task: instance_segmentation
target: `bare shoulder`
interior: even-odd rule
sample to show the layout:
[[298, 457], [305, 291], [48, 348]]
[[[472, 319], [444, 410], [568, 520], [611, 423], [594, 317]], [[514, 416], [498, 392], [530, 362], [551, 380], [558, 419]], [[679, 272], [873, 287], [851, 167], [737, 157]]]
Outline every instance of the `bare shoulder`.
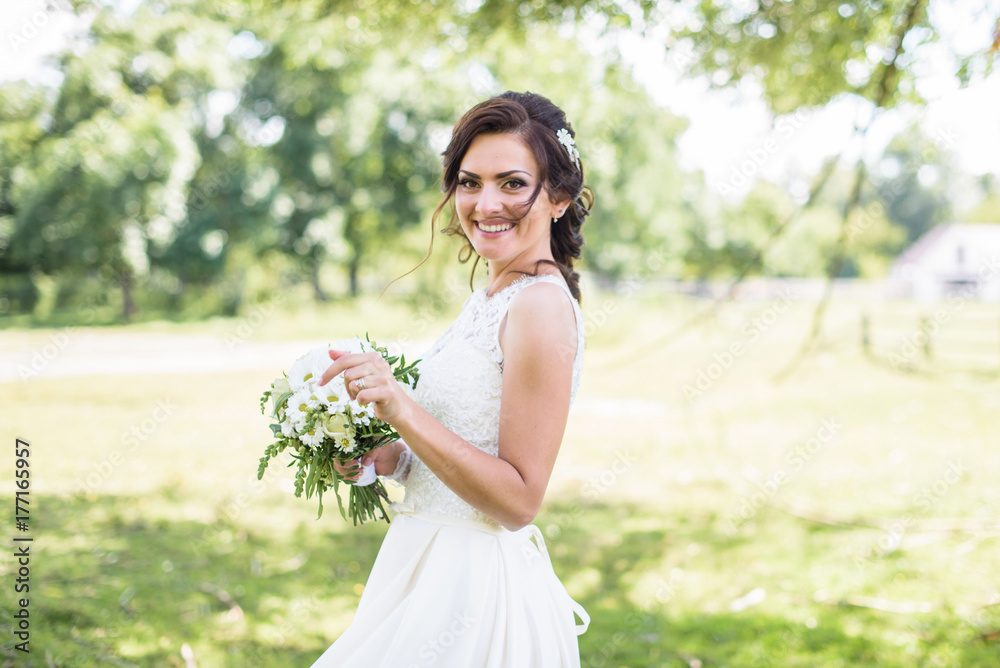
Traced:
[[509, 307], [510, 312], [517, 312], [525, 315], [529, 314], [546, 313], [556, 317], [568, 315], [575, 319], [574, 313], [570, 297], [564, 288], [549, 281], [538, 281], [522, 289], [512, 297]]
[[512, 298], [508, 308], [507, 331], [518, 339], [527, 339], [539, 344], [548, 344], [575, 348], [578, 336], [575, 309], [565, 288], [547, 281], [538, 281], [522, 289]]

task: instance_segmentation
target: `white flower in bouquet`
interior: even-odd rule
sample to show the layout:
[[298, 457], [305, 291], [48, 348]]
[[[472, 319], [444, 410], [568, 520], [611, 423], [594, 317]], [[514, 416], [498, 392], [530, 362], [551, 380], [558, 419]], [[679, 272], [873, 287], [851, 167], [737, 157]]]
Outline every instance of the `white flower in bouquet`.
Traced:
[[321, 445], [325, 437], [324, 432], [320, 429], [315, 428], [311, 431], [299, 434], [298, 439], [305, 445], [315, 450], [319, 446]]
[[318, 401], [310, 401], [308, 390], [304, 388], [294, 393], [287, 399], [287, 403], [284, 408], [285, 414], [297, 433], [300, 433], [305, 427], [307, 417], [310, 409], [319, 405]]
[[272, 384], [272, 409], [277, 416], [279, 410], [285, 410], [279, 406], [279, 401], [283, 394], [291, 391], [291, 388], [286, 377], [283, 376], [275, 380]]
[[318, 348], [308, 352], [293, 363], [288, 373], [288, 382], [293, 390], [298, 391], [310, 387], [314, 387], [316, 382], [322, 374], [330, 365], [332, 361], [328, 354], [329, 348]]
[[324, 435], [332, 439], [336, 439], [342, 436], [347, 436], [353, 442], [355, 430], [348, 417], [341, 413], [328, 414], [318, 418], [318, 422]]
[[342, 409], [349, 404], [351, 400], [341, 375], [336, 377], [326, 384], [322, 386], [314, 386], [312, 390], [319, 403], [325, 405], [328, 411], [335, 412]]
[[356, 423], [365, 426], [370, 425], [372, 420], [376, 420], [375, 411], [373, 405], [367, 404], [363, 406], [359, 405], [356, 408], [352, 406], [352, 411], [354, 419]]

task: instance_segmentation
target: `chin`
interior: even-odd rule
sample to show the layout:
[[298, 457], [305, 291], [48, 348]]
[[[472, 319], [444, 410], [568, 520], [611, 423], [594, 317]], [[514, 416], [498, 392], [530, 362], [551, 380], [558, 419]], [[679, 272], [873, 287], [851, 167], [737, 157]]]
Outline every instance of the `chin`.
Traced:
[[491, 249], [479, 247], [473, 244], [473, 248], [479, 257], [489, 262], [498, 262], [502, 260], [505, 255], [497, 252], [494, 248], [491, 253]]

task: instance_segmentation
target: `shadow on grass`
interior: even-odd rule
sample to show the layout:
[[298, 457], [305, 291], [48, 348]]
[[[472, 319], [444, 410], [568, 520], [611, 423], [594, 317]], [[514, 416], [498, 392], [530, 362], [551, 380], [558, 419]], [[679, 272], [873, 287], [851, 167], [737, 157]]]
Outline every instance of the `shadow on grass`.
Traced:
[[[211, 524], [187, 519], [193, 501], [161, 493], [141, 498], [107, 496], [42, 498], [32, 553], [32, 654], [26, 657], [4, 645], [2, 666], [183, 666], [181, 646], [189, 643], [200, 668], [219, 666], [291, 668], [310, 665], [349, 622], [385, 532], [381, 524], [340, 532], [303, 522], [279, 537], [221, 520]], [[995, 649], [969, 639], [951, 615], [905, 620], [870, 611], [804, 602], [787, 612], [772, 605], [735, 612], [703, 612], [711, 607], [688, 592], [679, 597], [669, 581], [639, 605], [629, 596], [642, 574], [655, 573], [666, 555], [696, 541], [725, 564], [727, 553], [745, 543], [745, 538], [723, 536], [713, 530], [713, 519], [676, 515], [651, 516], [648, 508], [595, 504], [582, 509], [556, 504], [547, 506], [538, 523], [545, 530], [557, 572], [565, 582], [589, 581], [579, 600], [593, 617], [589, 631], [580, 638], [583, 667], [705, 666], [995, 666]], [[8, 621], [14, 611], [7, 603], [0, 613]], [[814, 623], [801, 624], [803, 606]]]
[[[750, 567], [746, 555], [752, 553], [762, 560], [772, 559], [782, 580], [781, 567], [795, 568], [806, 582], [815, 554], [799, 552], [769, 535], [735, 534], [730, 536], [717, 530], [723, 523], [709, 510], [698, 516], [668, 512], [654, 519], [648, 507], [625, 504], [592, 504], [583, 509], [574, 505], [549, 504], [538, 522], [545, 530], [557, 572], [568, 583], [583, 570], [597, 571], [599, 579], [579, 601], [592, 617], [589, 631], [579, 638], [583, 668], [654, 667], [794, 667], [859, 666], [911, 668], [915, 666], [993, 667], [1000, 665], [998, 648], [977, 638], [981, 630], [947, 608], [936, 613], [907, 616], [851, 606], [814, 602], [811, 587], [799, 592], [781, 592], [781, 583], [766, 579], [761, 584], [790, 602], [749, 607], [739, 612], [729, 612], [729, 600], [718, 601], [718, 592], [726, 588], [704, 580], [735, 580]], [[834, 532], [776, 514], [773, 519], [761, 518], [773, 525], [770, 532], [796, 533], [796, 541], [811, 541], [818, 534], [830, 534], [815, 547], [821, 554], [834, 537]], [[677, 581], [662, 567], [668, 555], [684, 554], [692, 544], [700, 548], [689, 561], [701, 572]], [[978, 621], [992, 628], [1000, 627], [1000, 610]], [[846, 559], [842, 567], [846, 573], [854, 566]]]
[[[25, 657], [4, 646], [4, 656], [18, 666], [184, 666], [180, 647], [190, 644], [200, 668], [216, 666], [308, 666], [330, 643], [320, 624], [329, 613], [351, 615], [386, 528], [365, 525], [349, 534], [329, 532], [303, 522], [285, 538], [245, 529], [223, 520], [210, 524], [180, 518], [194, 502], [190, 499], [171, 501], [169, 493], [140, 498], [114, 496], [39, 498], [32, 555], [32, 655]], [[4, 605], [3, 620], [11, 619], [12, 610]]]

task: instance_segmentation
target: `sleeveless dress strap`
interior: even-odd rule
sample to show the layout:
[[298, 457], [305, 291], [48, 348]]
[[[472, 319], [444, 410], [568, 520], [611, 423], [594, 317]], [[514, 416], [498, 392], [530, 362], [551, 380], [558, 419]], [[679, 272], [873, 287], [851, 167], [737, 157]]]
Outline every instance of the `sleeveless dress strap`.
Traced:
[[564, 292], [570, 297], [571, 301], [576, 302], [576, 300], [572, 293], [564, 281], [559, 277], [549, 274], [542, 274], [537, 277], [537, 280], [540, 281], [556, 285], [563, 289]]

